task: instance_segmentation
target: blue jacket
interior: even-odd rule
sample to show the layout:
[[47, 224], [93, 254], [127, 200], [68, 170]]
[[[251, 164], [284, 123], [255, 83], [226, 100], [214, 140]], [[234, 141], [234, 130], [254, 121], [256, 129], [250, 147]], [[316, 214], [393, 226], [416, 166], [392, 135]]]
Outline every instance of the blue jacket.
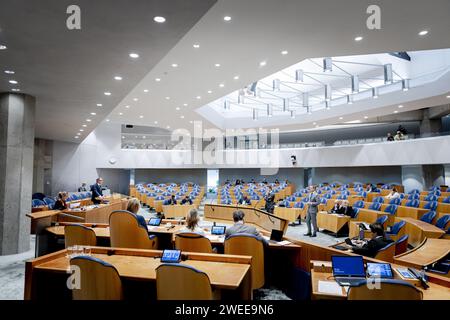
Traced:
[[103, 196], [102, 191], [102, 190], [101, 186], [96, 183], [92, 185], [91, 186], [91, 191], [92, 195], [91, 199], [93, 203], [100, 203], [100, 201], [95, 198], [102, 196]]

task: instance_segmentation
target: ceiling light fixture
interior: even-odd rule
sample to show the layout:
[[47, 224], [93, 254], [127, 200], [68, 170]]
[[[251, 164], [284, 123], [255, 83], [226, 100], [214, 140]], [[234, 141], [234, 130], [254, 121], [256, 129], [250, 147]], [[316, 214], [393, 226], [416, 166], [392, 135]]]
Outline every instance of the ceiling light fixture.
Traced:
[[339, 117], [339, 120], [343, 120], [343, 117]]
[[155, 78], [156, 83], [157, 82], [160, 82], [162, 80], [159, 78]]
[[185, 106], [185, 107], [189, 105], [186, 103], [184, 103], [183, 106]]
[[133, 98], [133, 102], [134, 100], [135, 102], [139, 100], [138, 98]]
[[224, 16], [223, 20], [227, 22], [231, 21], [231, 17], [229, 16]]
[[77, 139], [80, 137], [76, 136], [73, 138]]
[[368, 116], [364, 116], [364, 119], [368, 119]]
[[428, 30], [423, 30], [419, 32], [418, 35], [420, 36], [424, 36], [428, 34]]
[[4, 73], [9, 74], [15, 74], [15, 72], [11, 70], [5, 70]]
[[83, 124], [82, 127], [87, 127], [87, 125], [85, 124]]
[[104, 92], [104, 95], [109, 96], [111, 95], [111, 92]]
[[399, 105], [398, 108], [403, 108], [404, 106], [403, 105]]
[[281, 52], [282, 55], [287, 55], [288, 53], [288, 51], [286, 50], [284, 50], [282, 51]]
[[126, 105], [125, 108], [128, 109], [131, 107], [128, 105]]
[[193, 47], [197, 49], [198, 48], [201, 46], [198, 44], [194, 44]]
[[173, 68], [177, 68], [178, 66], [178, 64], [174, 63], [171, 65]]
[[447, 96], [445, 97], [449, 99], [450, 99], [450, 95], [449, 95]]
[[79, 129], [80, 132], [83, 132], [85, 130], [83, 129]]
[[143, 91], [144, 93], [148, 93], [150, 91], [148, 89], [144, 89]]
[[100, 107], [104, 106], [100, 103], [95, 104], [98, 106], [96, 107]]
[[18, 81], [14, 80], [13, 80], [9, 80], [10, 85], [11, 84], [15, 84], [13, 85], [18, 84]]
[[97, 114], [94, 112], [89, 113], [94, 116]]
[[210, 94], [213, 92], [210, 90], [208, 90], [207, 93]]
[[139, 116], [140, 120], [141, 119], [145, 117], [142, 115]]
[[183, 119], [184, 119], [184, 115], [181, 115], [180, 118]]
[[167, 20], [163, 17], [161, 16], [156, 16], [152, 19], [156, 22], [159, 23], [163, 23]]
[[139, 58], [139, 54], [135, 53], [130, 53], [129, 56], [134, 59], [135, 59]]
[[266, 66], [267, 62], [265, 61], [261, 61], [259, 64], [260, 67]]
[[120, 117], [121, 116], [124, 114], [121, 112], [118, 113]]
[[5, 45], [0, 45], [0, 50], [6, 50], [7, 48], [7, 46]]
[[158, 124], [158, 121], [154, 121], [154, 124]]
[[394, 114], [398, 113], [398, 110], [396, 110], [395, 109]]
[[21, 90], [17, 88], [15, 88], [10, 89], [14, 92], [18, 92]]
[[180, 107], [176, 107], [176, 110], [179, 111], [180, 109]]
[[237, 76], [233, 76], [235, 77], [232, 79], [237, 80], [239, 79], [239, 76], [235, 75]]
[[220, 67], [221, 66], [218, 62], [217, 64], [216, 62], [215, 67]]
[[107, 119], [104, 121], [109, 122], [110, 122], [110, 119]]
[[168, 96], [164, 98], [167, 100], [170, 100], [170, 97]]
[[166, 129], [170, 129], [170, 126], [166, 126]]
[[91, 122], [91, 119], [86, 119], [87, 122]]
[[219, 87], [223, 88], [224, 86], [223, 82], [222, 84], [219, 84]]
[[364, 39], [363, 38], [362, 36], [358, 36], [354, 38], [354, 41], [358, 42]]
[[122, 80], [122, 77], [120, 76], [115, 76], [114, 79], [118, 81]]

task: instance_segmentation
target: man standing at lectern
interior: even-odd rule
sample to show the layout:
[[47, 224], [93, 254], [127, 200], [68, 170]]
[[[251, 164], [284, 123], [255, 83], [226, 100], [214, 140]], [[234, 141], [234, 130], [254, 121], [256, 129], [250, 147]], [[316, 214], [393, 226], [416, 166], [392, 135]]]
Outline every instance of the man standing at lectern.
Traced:
[[92, 185], [91, 186], [91, 194], [92, 192], [91, 201], [95, 204], [100, 204], [103, 197], [102, 191], [102, 187], [103, 179], [100, 177], [96, 179], [96, 183]]
[[[308, 230], [306, 234], [304, 234], [305, 236], [316, 237], [316, 234], [318, 230], [317, 223], [317, 217], [319, 201], [319, 197], [316, 191], [316, 187], [315, 186], [311, 186], [310, 188], [310, 192], [308, 200], [308, 206], [306, 218], [306, 222]], [[311, 223], [313, 227], [313, 231], [311, 234]]]

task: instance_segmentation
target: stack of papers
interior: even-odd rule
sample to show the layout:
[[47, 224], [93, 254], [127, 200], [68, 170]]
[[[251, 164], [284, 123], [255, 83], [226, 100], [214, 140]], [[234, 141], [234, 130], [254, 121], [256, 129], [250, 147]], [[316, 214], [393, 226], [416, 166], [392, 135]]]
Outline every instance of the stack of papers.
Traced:
[[321, 294], [322, 293], [337, 295], [342, 295], [342, 288], [337, 282], [333, 281], [325, 281], [319, 280], [318, 286], [318, 290]]

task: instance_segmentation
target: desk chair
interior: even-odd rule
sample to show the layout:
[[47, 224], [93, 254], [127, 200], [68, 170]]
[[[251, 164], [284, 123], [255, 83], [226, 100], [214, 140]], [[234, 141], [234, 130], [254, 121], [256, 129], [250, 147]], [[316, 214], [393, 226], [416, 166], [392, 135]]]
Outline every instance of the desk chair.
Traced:
[[[389, 213], [391, 215], [395, 215], [397, 211], [398, 207], [396, 204], [390, 204], [385, 208], [384, 212]], [[393, 199], [396, 200], [398, 199]]]
[[418, 208], [420, 204], [420, 201], [416, 199], [412, 200], [408, 200], [405, 204], [406, 207], [411, 207]]
[[161, 264], [156, 270], [156, 276], [157, 298], [159, 300], [212, 300], [213, 296], [212, 290], [209, 278], [207, 274], [192, 267], [187, 265], [177, 264]]
[[408, 241], [409, 235], [403, 235], [396, 241], [395, 246], [395, 256], [402, 254], [407, 251], [408, 247]]
[[88, 256], [78, 256], [70, 260], [70, 265], [79, 267], [80, 289], [73, 289], [72, 294], [73, 300], [120, 300], [123, 298], [123, 294], [121, 280], [118, 272], [115, 267], [108, 263], [97, 258]]
[[175, 235], [175, 245], [176, 249], [187, 252], [213, 253], [212, 247], [211, 243], [209, 239], [201, 235], [196, 233], [187, 232], [183, 232]]
[[442, 201], [444, 203], [450, 204], [450, 196], [449, 196]]
[[95, 233], [93, 229], [83, 226], [83, 225], [74, 224], [72, 225], [67, 225], [64, 227], [65, 239], [65, 248], [70, 247], [75, 245], [90, 246], [96, 246], [97, 241]]
[[434, 194], [428, 194], [424, 199], [424, 201], [430, 202], [431, 201], [436, 201], [438, 200], [438, 196]]
[[430, 211], [426, 213], [419, 219], [424, 222], [429, 223], [431, 224], [433, 220], [436, 216], [436, 212], [434, 211]]
[[110, 239], [111, 247], [142, 249], [157, 249], [157, 239], [154, 235], [148, 236], [148, 230], [139, 224], [137, 218], [133, 213], [122, 210], [117, 211], [113, 211], [110, 216], [109, 220], [110, 230]]
[[381, 207], [382, 204], [377, 202], [373, 202], [368, 208], [369, 210], [373, 210], [378, 211], [382, 208]]
[[391, 242], [383, 248], [378, 251], [374, 258], [380, 260], [392, 263], [393, 262], [393, 258], [395, 254], [395, 242]]
[[401, 199], [399, 198], [393, 198], [395, 199], [391, 199], [389, 202], [389, 204], [394, 205], [400, 205], [401, 203]]
[[405, 233], [405, 229], [406, 223], [405, 221], [400, 221], [396, 223], [394, 223], [394, 224], [391, 228], [389, 233], [386, 233], [386, 235], [395, 241]]
[[45, 206], [46, 204], [43, 200], [35, 199], [33, 199], [32, 202], [32, 207], [34, 207]]
[[375, 222], [376, 223], [378, 223], [382, 225], [385, 230], [386, 228], [386, 224], [388, 220], [388, 216], [387, 215], [383, 215], [383, 216], [378, 217]]
[[265, 281], [264, 270], [264, 248], [263, 241], [259, 238], [253, 235], [240, 233], [229, 236], [224, 243], [224, 254], [243, 255], [252, 256], [251, 270], [252, 286], [252, 290], [258, 289], [264, 286]]
[[429, 201], [431, 202], [427, 202], [423, 207], [425, 209], [427, 209], [431, 211], [435, 211], [437, 208], [438, 202], [436, 201]]
[[436, 221], [436, 222], [435, 226], [439, 228], [445, 230], [443, 231], [447, 230], [448, 225], [450, 222], [450, 214], [445, 214], [447, 215], [444, 215]]
[[[413, 285], [405, 281], [392, 279], [377, 279], [377, 283], [371, 283], [370, 280], [362, 280], [358, 285], [350, 287], [347, 294], [348, 300], [422, 300], [423, 296], [421, 291]], [[375, 287], [377, 285], [381, 286], [379, 288]]]
[[373, 202], [375, 202], [383, 204], [384, 202], [384, 198], [380, 196], [376, 197], [373, 199]]
[[363, 200], [359, 200], [357, 201], [353, 204], [353, 208], [364, 208], [364, 202]]

